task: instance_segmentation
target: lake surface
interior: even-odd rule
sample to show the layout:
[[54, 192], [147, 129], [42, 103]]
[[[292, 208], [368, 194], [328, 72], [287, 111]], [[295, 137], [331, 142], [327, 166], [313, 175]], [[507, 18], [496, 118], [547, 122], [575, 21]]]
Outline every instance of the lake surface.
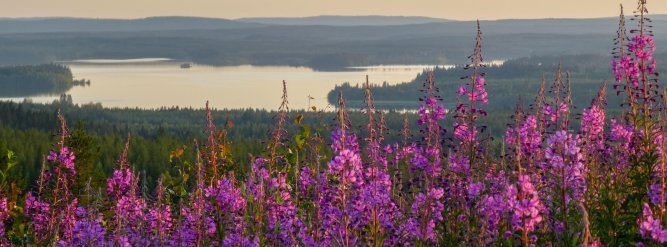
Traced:
[[[358, 67], [348, 71], [317, 71], [304, 67], [270, 66], [236, 66], [216, 67], [194, 64], [188, 69], [182, 69], [179, 62], [160, 59], [112, 60], [98, 59], [96, 60], [82, 60], [66, 62], [70, 67], [76, 79], [89, 79], [92, 84], [88, 87], [75, 87], [67, 92], [76, 104], [99, 103], [106, 107], [128, 107], [155, 108], [172, 106], [202, 108], [208, 99], [212, 107], [220, 109], [252, 108], [259, 109], [276, 109], [280, 106], [282, 91], [282, 80], [286, 81], [287, 85], [290, 109], [305, 109], [312, 105], [320, 109], [334, 109], [328, 103], [326, 97], [329, 91], [339, 84], [347, 82], [353, 85], [364, 83], [367, 74], [371, 83], [380, 85], [385, 82], [391, 85], [410, 81], [425, 69], [434, 65], [399, 65]], [[37, 96], [27, 98], [35, 102], [51, 102], [59, 96]], [[8, 100], [21, 101], [25, 98], [13, 98]]]

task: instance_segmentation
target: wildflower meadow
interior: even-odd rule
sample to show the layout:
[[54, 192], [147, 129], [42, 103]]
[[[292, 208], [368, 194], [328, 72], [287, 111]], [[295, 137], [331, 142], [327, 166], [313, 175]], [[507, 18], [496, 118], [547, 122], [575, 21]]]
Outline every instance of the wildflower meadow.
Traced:
[[[76, 192], [72, 189], [77, 175], [77, 154], [66, 144], [70, 134], [66, 119], [59, 113], [60, 127], [51, 152], [45, 155], [39, 178], [29, 190], [13, 194], [6, 190], [0, 192], [0, 246], [35, 246], [664, 246], [667, 242], [667, 106], [653, 54], [656, 50], [646, 0], [639, 0], [632, 18], [626, 18], [621, 11], [610, 67], [614, 81], [600, 83], [597, 95], [584, 110], [572, 108], [569, 73], [558, 69], [555, 78], [544, 79], [536, 98], [517, 100], [516, 108], [503, 137], [493, 138], [478, 121], [488, 116], [484, 106], [491, 104], [485, 86], [493, 82], [493, 75], [485, 73], [482, 25], [478, 22], [477, 33], [460, 87], [446, 90], [457, 90], [457, 98], [443, 98], [432, 74], [424, 81], [417, 122], [405, 121], [403, 129], [388, 130], [383, 112], [375, 108], [371, 83], [365, 85], [365, 123], [351, 123], [344, 96], [340, 94], [336, 116], [330, 123], [331, 134], [317, 135], [304, 128], [289, 128], [302, 117], [289, 114], [288, 83], [283, 82], [283, 101], [261, 153], [248, 155], [251, 165], [247, 174], [234, 173], [229, 150], [235, 148], [208, 112], [208, 126], [202, 126], [208, 138], [191, 142], [186, 152], [194, 152], [197, 159], [186, 161], [192, 168], [181, 172], [182, 186], [175, 188], [159, 180], [154, 188], [143, 188], [141, 175], [127, 157], [132, 139], [128, 134], [126, 147], [119, 157], [112, 175], [101, 189], [88, 185]], [[605, 110], [608, 97], [623, 97], [622, 112], [611, 113]], [[387, 142], [387, 135], [398, 135], [397, 142]], [[410, 133], [410, 125], [419, 127], [419, 133]], [[455, 102], [449, 110], [444, 102]]]

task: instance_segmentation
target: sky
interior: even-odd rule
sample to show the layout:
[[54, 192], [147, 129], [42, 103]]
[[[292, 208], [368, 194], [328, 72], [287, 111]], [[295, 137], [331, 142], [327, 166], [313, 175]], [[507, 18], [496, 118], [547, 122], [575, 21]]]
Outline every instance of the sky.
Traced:
[[[0, 17], [77, 17], [130, 19], [154, 16], [195, 16], [233, 19], [245, 17], [296, 17], [326, 15], [365, 15], [424, 16], [460, 20], [524, 19], [529, 18], [587, 18], [617, 16], [619, 11], [619, 4], [623, 4], [626, 8], [627, 13], [635, 8], [637, 0], [0, 0]], [[649, 12], [667, 14], [667, 0], [648, 0]]]

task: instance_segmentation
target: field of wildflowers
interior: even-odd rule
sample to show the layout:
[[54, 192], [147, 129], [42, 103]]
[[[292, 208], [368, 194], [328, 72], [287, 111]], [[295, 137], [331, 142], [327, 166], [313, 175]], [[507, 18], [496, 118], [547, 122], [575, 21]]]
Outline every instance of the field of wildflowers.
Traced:
[[[17, 194], [4, 191], [0, 203], [0, 245], [75, 246], [529, 246], [663, 246], [666, 242], [667, 159], [666, 106], [652, 55], [655, 49], [645, 0], [640, 0], [634, 18], [628, 18], [636, 28], [626, 31], [626, 18], [621, 14], [612, 63], [614, 78], [612, 97], [624, 97], [624, 114], [611, 118], [605, 111], [608, 85], [602, 81], [597, 97], [579, 114], [575, 114], [571, 102], [568, 73], [559, 70], [551, 85], [543, 84], [534, 102], [525, 106], [519, 101], [500, 150], [492, 149], [491, 139], [476, 122], [487, 115], [483, 107], [488, 103], [482, 51], [482, 34], [479, 25], [472, 55], [456, 99], [442, 99], [431, 75], [424, 83], [418, 122], [420, 133], [409, 133], [407, 117], [399, 143], [385, 143], [386, 128], [382, 112], [375, 109], [370, 83], [366, 85], [366, 124], [356, 129], [347, 116], [344, 98], [340, 94], [338, 110], [330, 140], [302, 128], [296, 133], [288, 133], [286, 126], [291, 123], [285, 82], [283, 101], [264, 153], [253, 157], [250, 174], [233, 174], [228, 150], [234, 146], [226, 140], [224, 131], [218, 131], [209, 112], [206, 140], [193, 142], [198, 159], [191, 162], [193, 169], [182, 171], [182, 185], [179, 189], [167, 186], [161, 180], [153, 191], [140, 187], [141, 176], [127, 160], [130, 137], [113, 173], [101, 191], [89, 186], [80, 194], [73, 193], [72, 186], [77, 173], [76, 156], [66, 145], [69, 130], [62, 115], [58, 141], [45, 160], [39, 179], [32, 191]], [[442, 100], [457, 100], [457, 108], [446, 110]], [[580, 121], [580, 129], [573, 129], [572, 121]], [[445, 119], [454, 124], [445, 127]]]

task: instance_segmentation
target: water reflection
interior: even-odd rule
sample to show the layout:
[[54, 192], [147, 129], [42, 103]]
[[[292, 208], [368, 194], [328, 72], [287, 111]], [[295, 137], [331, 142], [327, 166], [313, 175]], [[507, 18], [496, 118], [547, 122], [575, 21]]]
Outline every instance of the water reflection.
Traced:
[[[115, 60], [96, 60], [74, 61], [68, 63], [75, 77], [91, 80], [91, 87], [76, 87], [67, 92], [76, 104], [99, 103], [106, 107], [126, 107], [157, 108], [165, 106], [173, 106], [201, 108], [208, 99], [212, 106], [219, 109], [230, 108], [276, 109], [280, 104], [282, 80], [286, 80], [288, 85], [288, 94], [291, 109], [305, 109], [310, 105], [322, 109], [328, 106], [326, 95], [335, 85], [347, 82], [353, 85], [365, 82], [365, 75], [369, 75], [371, 82], [379, 85], [385, 82], [390, 85], [411, 81], [416, 75], [432, 65], [422, 65], [354, 67], [344, 71], [318, 71], [304, 67], [270, 66], [252, 66], [248, 65], [236, 66], [214, 67], [194, 64], [191, 68], [183, 69], [180, 62], [161, 59], [139, 59], [130, 61], [119, 62]], [[57, 96], [29, 97], [33, 102], [52, 102]], [[24, 98], [13, 98], [9, 100], [22, 101]]]

